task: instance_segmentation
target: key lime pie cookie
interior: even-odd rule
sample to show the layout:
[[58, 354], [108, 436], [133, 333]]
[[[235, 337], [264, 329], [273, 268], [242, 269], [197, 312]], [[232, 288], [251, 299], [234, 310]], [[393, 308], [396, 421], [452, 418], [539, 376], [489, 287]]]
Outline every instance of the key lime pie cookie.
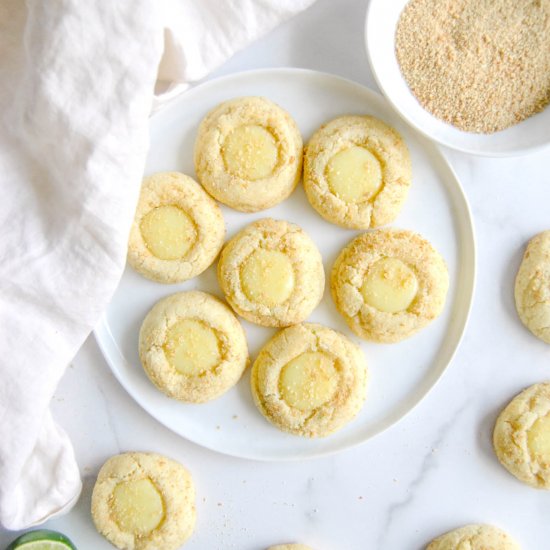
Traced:
[[427, 546], [426, 550], [521, 550], [519, 544], [506, 533], [502, 530], [493, 526], [484, 524], [470, 524], [444, 534], [434, 540]]
[[175, 283], [187, 280], [199, 274], [211, 265], [221, 249], [225, 236], [225, 226], [221, 211], [215, 201], [190, 177], [178, 172], [156, 173], [144, 179], [134, 220], [130, 232], [128, 254], [128, 263], [137, 271], [147, 278], [163, 283]]
[[192, 479], [188, 471], [180, 464], [159, 454], [135, 452], [129, 452], [112, 457], [101, 467], [92, 495], [91, 510], [93, 520], [98, 531], [118, 548], [126, 550], [176, 550], [192, 535], [196, 520], [195, 503], [195, 491]]
[[545, 231], [535, 236], [529, 243], [517, 275], [515, 285], [515, 300], [518, 313], [523, 324], [536, 336], [543, 341], [550, 344], [550, 231]]
[[342, 334], [324, 326], [306, 323], [293, 326], [278, 332], [262, 349], [253, 365], [251, 379], [251, 387], [255, 403], [262, 414], [279, 429], [297, 435], [308, 437], [323, 437], [335, 432], [353, 419], [361, 409], [366, 397], [367, 371], [365, 359], [361, 349]]
[[323, 296], [325, 278], [321, 255], [310, 237], [298, 226], [288, 222], [266, 218], [254, 222], [246, 227], [231, 239], [222, 250], [218, 266], [218, 280], [227, 300], [234, 310], [247, 320], [260, 325], [280, 327], [298, 323], [306, 319], [318, 304]]
[[389, 343], [396, 342], [408, 337], [427, 325], [442, 312], [449, 284], [448, 270], [443, 259], [430, 243], [418, 234], [405, 230], [378, 230], [359, 235], [344, 248], [336, 260], [331, 273], [331, 292], [337, 308], [353, 331], [362, 338], [376, 342]]
[[241, 97], [223, 103], [208, 113], [200, 125], [195, 145], [195, 169], [200, 182], [213, 197], [232, 208], [245, 212], [254, 212], [268, 208], [284, 200], [292, 193], [300, 178], [302, 163], [302, 139], [298, 127], [290, 115], [276, 104], [262, 97]]
[[155, 386], [171, 398], [191, 403], [201, 403], [217, 398], [238, 382], [248, 363], [248, 351], [244, 330], [235, 316], [228, 307], [215, 297], [201, 291], [189, 291], [171, 295], [157, 302], [144, 319], [139, 335], [139, 354], [144, 370]]
[[521, 481], [537, 488], [550, 489], [550, 382], [536, 384], [526, 389], [514, 398], [501, 413], [496, 422], [493, 437], [494, 449], [499, 460], [506, 469]]
[[342, 116], [327, 123], [317, 130], [307, 145], [304, 160], [304, 186], [310, 203], [325, 220], [347, 228], [366, 229], [386, 224], [394, 220], [400, 211], [407, 196], [411, 180], [411, 162], [407, 146], [397, 131], [373, 116]]

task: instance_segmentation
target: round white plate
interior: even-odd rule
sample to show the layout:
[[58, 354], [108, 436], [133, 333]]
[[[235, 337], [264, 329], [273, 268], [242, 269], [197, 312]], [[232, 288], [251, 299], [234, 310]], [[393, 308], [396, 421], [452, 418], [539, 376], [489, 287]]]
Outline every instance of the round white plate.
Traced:
[[477, 134], [462, 131], [436, 118], [422, 107], [410, 90], [401, 73], [395, 52], [395, 32], [400, 13], [409, 0], [371, 0], [368, 8], [365, 26], [365, 42], [371, 69], [380, 88], [388, 100], [405, 120], [423, 134], [445, 146], [471, 154], [498, 157], [522, 154], [545, 146], [550, 145], [550, 107], [543, 111], [508, 129], [491, 134]]
[[[205, 83], [189, 91], [154, 117], [151, 122], [151, 146], [145, 173], [173, 170], [194, 174], [192, 152], [198, 125], [206, 113], [220, 102], [237, 96], [258, 95], [269, 97], [291, 113], [296, 120], [305, 140], [323, 123], [336, 116], [351, 113], [376, 115], [397, 128], [405, 138], [412, 154], [413, 182], [407, 202], [395, 225], [417, 231], [429, 239], [448, 262], [451, 284], [445, 310], [441, 317], [417, 335], [399, 344], [383, 345], [362, 342], [370, 371], [368, 398], [360, 415], [345, 428], [328, 438], [311, 440], [283, 433], [267, 422], [254, 406], [249, 387], [249, 370], [245, 373], [239, 384], [217, 400], [201, 405], [184, 404], [167, 398], [150, 383], [141, 366], [138, 356], [138, 332], [143, 318], [157, 300], [174, 292], [197, 288], [222, 297], [216, 281], [215, 265], [198, 277], [183, 284], [163, 285], [147, 280], [128, 268], [96, 332], [96, 338], [114, 374], [134, 399], [157, 420], [182, 436], [205, 447], [235, 456], [271, 460], [300, 459], [334, 452], [361, 443], [395, 423], [421, 400], [445, 370], [457, 348], [467, 321], [474, 285], [475, 253], [473, 227], [467, 202], [455, 175], [435, 146], [406, 126], [382, 97], [358, 84], [330, 75], [298, 69], [277, 69], [241, 73]], [[325, 221], [311, 208], [300, 185], [289, 199], [269, 210], [254, 214], [245, 214], [223, 207], [229, 237], [251, 221], [268, 216], [296, 222], [306, 230], [321, 250], [327, 275], [339, 251], [357, 232], [339, 228]], [[336, 310], [327, 287], [322, 303], [308, 319], [340, 330], [358, 343]], [[275, 330], [244, 323], [252, 359]]]

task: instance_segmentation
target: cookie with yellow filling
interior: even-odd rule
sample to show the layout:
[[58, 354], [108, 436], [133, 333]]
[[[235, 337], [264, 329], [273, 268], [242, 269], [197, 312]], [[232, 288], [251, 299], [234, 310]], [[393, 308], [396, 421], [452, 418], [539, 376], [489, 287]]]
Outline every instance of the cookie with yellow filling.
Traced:
[[220, 286], [232, 308], [240, 315], [251, 322], [265, 326], [287, 326], [305, 320], [322, 299], [325, 279], [321, 255], [310, 237], [297, 225], [284, 221], [267, 218], [253, 222], [230, 239], [222, 251], [218, 266], [218, 278]]
[[493, 443], [496, 454], [502, 465], [517, 478], [527, 484], [537, 488], [550, 489], [550, 382], [536, 384], [526, 389], [514, 398], [501, 413], [496, 422], [493, 435]]
[[396, 218], [407, 196], [411, 181], [411, 163], [408, 148], [399, 133], [379, 119], [369, 115], [361, 116], [341, 116], [323, 125], [315, 132], [307, 145], [304, 157], [304, 187], [309, 201], [318, 213], [328, 221], [347, 228], [368, 229], [389, 223]]
[[231, 310], [217, 298], [201, 291], [189, 291], [171, 295], [157, 302], [144, 319], [139, 335], [139, 355], [144, 369], [151, 381], [169, 397], [191, 403], [201, 403], [217, 398], [238, 382], [248, 363], [248, 351], [244, 330]]
[[178, 172], [165, 172], [155, 174], [144, 179], [134, 220], [130, 232], [128, 251], [128, 263], [143, 276], [161, 283], [175, 283], [187, 280], [201, 273], [211, 265], [222, 247], [225, 236], [225, 226], [221, 210], [214, 200], [190, 177]]
[[504, 531], [491, 525], [483, 524], [470, 524], [443, 534], [432, 541], [425, 549], [428, 550], [521, 550], [519, 544], [508, 534]]
[[337, 308], [353, 331], [362, 338], [378, 342], [390, 343], [399, 341], [410, 336], [434, 320], [442, 312], [449, 284], [448, 271], [444, 260], [429, 242], [418, 234], [405, 230], [378, 230], [359, 235], [342, 250], [332, 269], [330, 282], [332, 295]]
[[522, 323], [536, 336], [543, 341], [550, 344], [550, 231], [545, 231], [532, 238], [527, 247], [515, 281], [515, 304]]
[[277, 333], [262, 349], [253, 365], [251, 377], [251, 388], [255, 403], [262, 414], [279, 429], [297, 435], [308, 437], [324, 437], [338, 430], [354, 418], [361, 409], [366, 398], [367, 370], [365, 359], [361, 349], [342, 334], [329, 328], [316, 324], [305, 323], [289, 327]]
[[126, 550], [176, 550], [191, 536], [196, 522], [195, 501], [195, 491], [191, 475], [182, 465], [173, 460], [156, 453], [129, 452], [111, 457], [101, 468], [92, 494], [91, 509], [93, 520], [98, 531], [118, 548]]
[[223, 103], [209, 112], [200, 124], [194, 150], [195, 169], [200, 182], [213, 197], [234, 209], [245, 212], [255, 212], [274, 206], [288, 197], [297, 185], [301, 174], [302, 160], [302, 138], [296, 123], [286, 111], [268, 99], [261, 97], [241, 97]]

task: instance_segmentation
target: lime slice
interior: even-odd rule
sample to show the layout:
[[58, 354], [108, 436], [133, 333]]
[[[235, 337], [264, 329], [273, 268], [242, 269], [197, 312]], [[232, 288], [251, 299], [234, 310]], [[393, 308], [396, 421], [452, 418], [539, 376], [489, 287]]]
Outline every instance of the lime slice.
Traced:
[[5, 550], [77, 550], [71, 541], [61, 533], [49, 530], [36, 530], [24, 534], [12, 542]]

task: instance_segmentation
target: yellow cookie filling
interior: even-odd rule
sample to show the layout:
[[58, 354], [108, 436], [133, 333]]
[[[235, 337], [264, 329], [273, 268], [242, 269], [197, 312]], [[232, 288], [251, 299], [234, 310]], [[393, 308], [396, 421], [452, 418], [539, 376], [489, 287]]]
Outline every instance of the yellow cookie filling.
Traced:
[[536, 459], [543, 463], [550, 464], [550, 414], [541, 418], [536, 421], [528, 432], [528, 447]]
[[260, 125], [244, 125], [236, 128], [226, 137], [222, 147], [222, 153], [226, 168], [231, 174], [240, 178], [253, 181], [265, 178], [272, 174], [278, 160], [278, 147], [276, 139], [270, 131]]
[[412, 303], [418, 291], [418, 282], [415, 273], [404, 263], [400, 260], [395, 258], [383, 258], [372, 265], [367, 272], [361, 288], [361, 292], [366, 303], [382, 312], [395, 313], [406, 310]]
[[279, 251], [273, 250], [258, 249], [247, 258], [241, 270], [241, 280], [244, 293], [253, 302], [263, 304], [270, 307], [283, 303], [290, 297], [294, 289], [295, 279], [292, 263], [287, 255]]
[[150, 479], [142, 479], [122, 482], [116, 485], [112, 495], [111, 506], [113, 516], [115, 521], [123, 531], [143, 536], [157, 528], [164, 518], [164, 508], [162, 496]]
[[279, 381], [279, 390], [284, 401], [289, 405], [302, 411], [311, 411], [329, 401], [336, 391], [338, 384], [338, 372], [334, 364], [334, 360], [324, 353], [320, 352], [305, 352], [293, 359], [283, 367]]
[[331, 158], [327, 165], [326, 172], [327, 181], [331, 191], [345, 202], [355, 203], [370, 200], [378, 191], [382, 185], [382, 170], [379, 160], [369, 151], [363, 147], [353, 146], [339, 152]]
[[168, 329], [164, 347], [165, 354], [169, 362], [179, 373], [187, 375], [198, 375], [215, 367], [220, 363], [221, 357], [218, 338], [213, 329], [200, 321], [192, 319], [184, 319], [175, 323]]
[[183, 258], [189, 251], [197, 239], [197, 230], [191, 218], [179, 207], [172, 205], [155, 207], [142, 218], [140, 226], [141, 233], [148, 249], [153, 255], [162, 260], [174, 260]]

